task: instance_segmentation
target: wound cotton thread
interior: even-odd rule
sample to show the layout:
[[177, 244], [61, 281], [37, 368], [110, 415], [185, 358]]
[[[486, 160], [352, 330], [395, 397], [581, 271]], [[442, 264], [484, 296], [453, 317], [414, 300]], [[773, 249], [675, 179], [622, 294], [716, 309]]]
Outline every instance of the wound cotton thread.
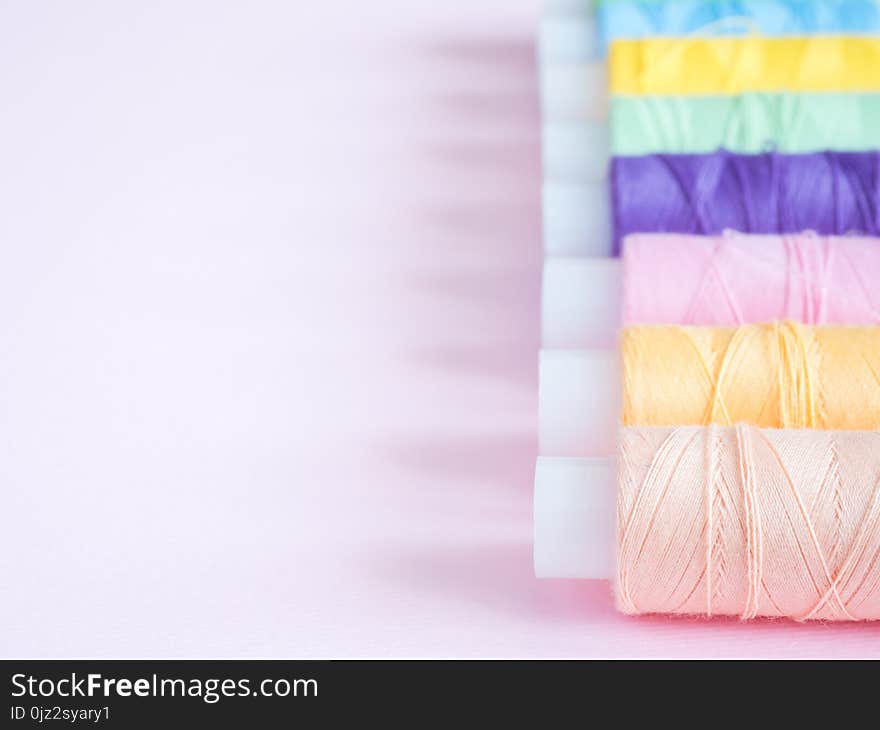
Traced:
[[808, 428], [858, 430], [880, 428], [880, 327], [814, 327], [791, 322], [760, 324], [749, 324], [738, 327], [630, 326], [623, 329], [621, 337], [623, 383], [621, 423], [626, 426], [729, 425], [744, 422], [767, 428]]
[[798, 620], [850, 621], [880, 619], [880, 451], [880, 433], [867, 431], [765, 430], [741, 424], [731, 427], [622, 428], [619, 459], [617, 606], [627, 614], [648, 613], [782, 617]]
[[705, 27], [732, 17], [743, 17], [751, 21], [762, 35], [773, 36], [819, 33], [867, 33], [880, 31], [880, 13], [874, 0], [814, 0], [807, 5], [801, 0], [667, 0], [614, 0], [597, 4], [596, 15], [600, 49], [604, 50], [616, 39], [635, 39], [650, 36], [682, 36], [704, 32]]
[[640, 232], [670, 232], [715, 235], [726, 229], [757, 233], [792, 233], [812, 229], [823, 235], [854, 233], [877, 235], [879, 231], [880, 184], [878, 151], [855, 153], [777, 154], [741, 155], [720, 151], [703, 155], [652, 155], [613, 158], [611, 168], [611, 191], [615, 249], [624, 236]]
[[831, 151], [866, 151], [880, 148], [880, 93], [746, 93], [735, 95], [683, 96], [616, 96], [611, 99], [610, 122], [612, 155], [641, 155], [661, 153], [710, 153], [722, 148], [738, 153], [754, 154], [769, 151], [796, 153]]
[[752, 36], [733, 38], [649, 38], [638, 40], [621, 40], [612, 44], [609, 55], [609, 85], [611, 94], [706, 94], [793, 91], [813, 92], [830, 91], [880, 91], [880, 75], [875, 71], [880, 65], [880, 38], [868, 36], [819, 36], [785, 38]]
[[625, 238], [622, 246], [623, 320], [624, 324], [670, 324], [724, 326], [789, 319], [812, 325], [835, 324], [880, 324], [880, 291], [875, 283], [880, 282], [880, 238], [848, 237], [823, 237], [810, 232], [790, 235], [748, 235], [729, 231], [714, 237], [673, 234], [634, 234]]

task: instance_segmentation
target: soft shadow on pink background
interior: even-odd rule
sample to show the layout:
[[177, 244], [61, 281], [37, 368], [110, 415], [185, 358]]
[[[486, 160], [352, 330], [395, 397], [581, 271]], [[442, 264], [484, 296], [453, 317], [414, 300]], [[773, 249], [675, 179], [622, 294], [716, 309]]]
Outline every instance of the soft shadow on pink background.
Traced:
[[625, 618], [615, 613], [607, 583], [534, 580], [531, 561], [531, 493], [536, 445], [536, 360], [539, 343], [540, 165], [535, 54], [536, 2], [437, 3], [388, 0], [365, 7], [277, 2], [159, 2], [135, 14], [112, 2], [58, 3], [50, 17], [23, 5], [0, 9], [1, 191], [8, 205], [0, 224], [0, 481], [6, 503], [0, 541], [0, 642], [3, 656], [859, 656], [879, 653], [876, 627]]

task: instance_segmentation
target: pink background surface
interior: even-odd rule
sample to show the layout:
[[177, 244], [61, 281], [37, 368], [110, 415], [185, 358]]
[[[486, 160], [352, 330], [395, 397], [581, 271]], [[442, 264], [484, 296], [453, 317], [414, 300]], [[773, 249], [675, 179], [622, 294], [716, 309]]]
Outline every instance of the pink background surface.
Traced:
[[534, 580], [531, 562], [531, 492], [536, 442], [536, 353], [539, 342], [539, 137], [533, 40], [538, 16], [537, 1], [323, 3], [182, 1], [149, 3], [55, 1], [0, 6], [0, 247], [0, 481], [4, 502], [0, 540], [0, 653], [5, 656], [851, 656], [880, 654], [880, 627], [631, 619], [614, 613], [606, 583]]

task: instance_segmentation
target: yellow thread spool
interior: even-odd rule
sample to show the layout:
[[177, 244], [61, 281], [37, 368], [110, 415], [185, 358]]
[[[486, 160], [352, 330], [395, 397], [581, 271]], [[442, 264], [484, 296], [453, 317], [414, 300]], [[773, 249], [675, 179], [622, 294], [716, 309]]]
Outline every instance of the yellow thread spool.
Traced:
[[707, 38], [652, 38], [616, 41], [612, 44], [609, 56], [611, 94], [710, 94], [770, 91], [818, 92], [827, 91], [880, 91], [880, 38], [870, 36], [746, 37]]

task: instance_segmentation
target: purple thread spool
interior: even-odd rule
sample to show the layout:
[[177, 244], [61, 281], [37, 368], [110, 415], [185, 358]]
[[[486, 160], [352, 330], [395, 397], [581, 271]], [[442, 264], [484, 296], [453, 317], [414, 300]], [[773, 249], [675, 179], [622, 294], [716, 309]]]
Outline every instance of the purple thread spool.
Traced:
[[811, 229], [822, 235], [856, 233], [879, 235], [878, 152], [783, 154], [772, 152], [749, 155], [735, 154], [722, 150], [712, 154], [656, 155], [614, 157], [611, 169], [611, 188], [615, 254], [623, 237], [636, 232], [672, 232], [716, 235], [727, 229], [753, 233], [792, 233]]

